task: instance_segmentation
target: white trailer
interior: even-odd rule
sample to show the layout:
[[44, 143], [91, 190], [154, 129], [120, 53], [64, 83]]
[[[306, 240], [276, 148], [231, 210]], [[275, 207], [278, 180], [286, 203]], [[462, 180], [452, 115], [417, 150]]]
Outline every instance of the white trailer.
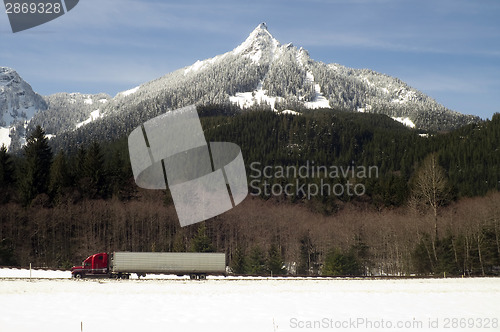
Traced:
[[112, 256], [110, 264], [110, 271], [115, 274], [126, 274], [135, 273], [139, 276], [144, 276], [147, 274], [165, 274], [188, 275], [193, 279], [205, 279], [206, 275], [213, 274], [225, 274], [226, 270], [226, 255], [223, 253], [192, 253], [182, 252], [178, 253], [164, 252], [115, 252]]

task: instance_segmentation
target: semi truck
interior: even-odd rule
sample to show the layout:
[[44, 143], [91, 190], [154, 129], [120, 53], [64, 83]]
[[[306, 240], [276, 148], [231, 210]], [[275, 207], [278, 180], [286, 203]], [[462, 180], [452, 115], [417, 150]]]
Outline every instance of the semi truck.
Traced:
[[220, 253], [156, 252], [117, 252], [109, 253], [102, 252], [90, 256], [83, 261], [82, 266], [76, 266], [72, 267], [71, 272], [73, 278], [102, 277], [128, 279], [133, 272], [139, 277], [144, 277], [148, 274], [172, 274], [180, 276], [188, 275], [192, 279], [206, 279], [206, 275], [225, 275], [226, 271], [226, 254]]

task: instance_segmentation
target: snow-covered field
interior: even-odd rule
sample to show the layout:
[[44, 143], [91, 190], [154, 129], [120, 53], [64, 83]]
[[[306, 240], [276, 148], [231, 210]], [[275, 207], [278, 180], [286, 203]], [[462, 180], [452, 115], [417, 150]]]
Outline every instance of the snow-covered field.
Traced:
[[135, 279], [129, 280], [76, 280], [68, 279], [68, 272], [46, 272], [36, 278], [52, 276], [59, 279], [29, 279], [29, 271], [0, 269], [0, 331], [70, 332], [75, 331], [319, 331], [326, 330], [377, 331], [391, 330], [396, 331], [417, 330], [422, 331], [500, 331], [500, 279], [443, 279], [379, 280], [227, 278], [221, 277], [198, 281], [177, 278], [140, 280]]

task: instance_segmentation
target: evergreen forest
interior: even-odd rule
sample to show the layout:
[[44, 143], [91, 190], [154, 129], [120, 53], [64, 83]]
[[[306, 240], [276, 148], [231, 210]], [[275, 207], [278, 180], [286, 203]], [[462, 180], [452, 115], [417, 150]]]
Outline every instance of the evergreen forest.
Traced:
[[[468, 125], [452, 131], [424, 133], [404, 126], [385, 115], [356, 113], [339, 110], [304, 110], [301, 115], [284, 114], [262, 109], [235, 112], [231, 107], [212, 105], [198, 108], [207, 142], [233, 142], [241, 147], [248, 177], [250, 194], [241, 204], [224, 214], [195, 225], [180, 228], [169, 190], [145, 190], [135, 186], [128, 154], [127, 136], [132, 128], [123, 128], [122, 134], [109, 137], [79, 138], [76, 134], [72, 140], [48, 140], [42, 127], [34, 127], [21, 153], [9, 153], [5, 147], [0, 148], [0, 266], [26, 266], [31, 263], [38, 267], [67, 269], [92, 254], [104, 251], [213, 251], [226, 253], [228, 264], [234, 274], [269, 275], [374, 275], [475, 276], [500, 274], [500, 113], [490, 120]], [[332, 194], [307, 195], [302, 190], [265, 194], [264, 185], [282, 187], [289, 183], [306, 188], [353, 184], [363, 188], [362, 195]], [[359, 169], [377, 169], [376, 176], [362, 177], [349, 173], [334, 177], [329, 174], [331, 167]], [[253, 164], [274, 170], [303, 168], [307, 174], [288, 173], [281, 176], [257, 172]]]

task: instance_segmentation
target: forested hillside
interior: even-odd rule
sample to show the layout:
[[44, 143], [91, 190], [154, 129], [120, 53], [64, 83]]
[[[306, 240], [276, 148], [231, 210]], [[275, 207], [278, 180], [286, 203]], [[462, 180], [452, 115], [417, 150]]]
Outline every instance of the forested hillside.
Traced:
[[257, 186], [249, 188], [252, 194], [239, 207], [206, 222], [181, 229], [168, 191], [150, 191], [137, 189], [132, 178], [125, 135], [112, 142], [90, 142], [64, 152], [59, 150], [60, 144], [51, 147], [41, 128], [35, 129], [21, 156], [10, 155], [4, 148], [0, 152], [0, 265], [25, 265], [32, 262], [39, 266], [66, 267], [97, 251], [129, 250], [148, 251], [218, 251], [227, 253], [233, 270], [238, 273], [265, 274], [269, 273], [332, 274], [428, 274], [469, 275], [496, 274], [500, 265], [500, 198], [498, 193], [500, 169], [500, 116], [476, 125], [470, 125], [446, 134], [435, 134], [425, 137], [384, 115], [323, 110], [309, 111], [299, 116], [266, 111], [235, 112], [230, 108], [212, 106], [198, 109], [207, 141], [227, 141], [237, 143], [242, 149], [249, 181], [259, 179], [253, 165], [280, 167], [315, 165], [346, 167], [377, 167], [377, 177], [362, 178], [327, 176], [323, 173], [267, 178], [272, 183], [298, 183], [308, 185], [322, 180], [332, 185], [355, 181], [367, 189], [361, 196], [337, 195], [314, 195], [306, 198], [302, 193], [264, 195]]

